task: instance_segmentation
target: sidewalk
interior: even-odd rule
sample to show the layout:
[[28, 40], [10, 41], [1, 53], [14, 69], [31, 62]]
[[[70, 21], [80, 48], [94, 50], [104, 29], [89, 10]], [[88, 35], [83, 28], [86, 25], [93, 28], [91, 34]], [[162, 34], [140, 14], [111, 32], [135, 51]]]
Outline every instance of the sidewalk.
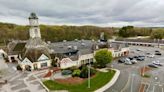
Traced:
[[110, 82], [109, 82], [104, 86], [93, 92], [102, 92], [106, 90], [112, 86], [113, 84], [114, 86], [114, 84], [117, 80], [120, 74], [120, 71], [116, 69], [112, 69], [116, 71], [115, 75], [113, 77]]

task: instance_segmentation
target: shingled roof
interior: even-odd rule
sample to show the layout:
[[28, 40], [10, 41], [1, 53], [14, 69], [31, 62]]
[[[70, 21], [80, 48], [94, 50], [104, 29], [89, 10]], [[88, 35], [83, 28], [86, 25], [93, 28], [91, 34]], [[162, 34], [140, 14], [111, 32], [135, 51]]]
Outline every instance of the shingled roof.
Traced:
[[50, 59], [51, 58], [47, 49], [45, 48], [40, 48], [36, 49], [35, 47], [35, 49], [31, 48], [32, 49], [26, 49], [25, 53], [23, 54], [22, 55], [22, 59], [27, 58], [32, 62], [38, 62], [39, 57], [43, 54], [45, 55]]

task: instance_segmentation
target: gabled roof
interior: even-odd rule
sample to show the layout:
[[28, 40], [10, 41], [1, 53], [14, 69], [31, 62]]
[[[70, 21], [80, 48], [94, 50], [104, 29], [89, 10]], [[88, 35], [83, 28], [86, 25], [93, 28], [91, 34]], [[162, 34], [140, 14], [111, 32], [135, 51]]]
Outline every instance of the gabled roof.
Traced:
[[13, 50], [14, 51], [19, 51], [17, 52], [23, 51], [23, 50], [25, 47], [26, 43], [17, 43]]
[[32, 48], [30, 49], [26, 49], [26, 50], [24, 54], [25, 55], [22, 55], [23, 60], [24, 58], [28, 58], [31, 62], [38, 62], [38, 60], [42, 54], [46, 55], [49, 59], [51, 58], [47, 49], [45, 48], [41, 48], [35, 49], [37, 48], [33, 49]]

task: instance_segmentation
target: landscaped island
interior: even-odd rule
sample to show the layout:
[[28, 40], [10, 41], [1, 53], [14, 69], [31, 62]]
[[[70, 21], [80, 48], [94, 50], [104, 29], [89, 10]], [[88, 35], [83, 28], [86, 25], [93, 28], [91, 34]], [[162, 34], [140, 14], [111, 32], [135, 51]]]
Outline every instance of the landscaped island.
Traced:
[[44, 85], [50, 90], [68, 90], [70, 92], [92, 92], [100, 88], [109, 82], [113, 77], [115, 73], [114, 69], [113, 71], [103, 72], [97, 72], [96, 75], [91, 77], [90, 84], [90, 88], [88, 88], [88, 81], [86, 78], [82, 83], [78, 84], [67, 84], [59, 83], [54, 80], [53, 82], [53, 80], [49, 80], [43, 81]]

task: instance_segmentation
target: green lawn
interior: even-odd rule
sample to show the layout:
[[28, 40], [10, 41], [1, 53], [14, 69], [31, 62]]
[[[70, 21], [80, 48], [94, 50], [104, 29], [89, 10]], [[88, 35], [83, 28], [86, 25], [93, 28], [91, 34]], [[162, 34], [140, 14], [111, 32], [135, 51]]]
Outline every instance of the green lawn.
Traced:
[[91, 78], [91, 88], [87, 88], [87, 84], [88, 82], [87, 80], [82, 83], [83, 84], [72, 85], [60, 84], [56, 82], [51, 80], [47, 80], [43, 82], [45, 85], [46, 86], [51, 90], [68, 90], [70, 92], [92, 92], [101, 87], [110, 81], [115, 73], [115, 71], [111, 72], [113, 73], [109, 72], [105, 72], [107, 73], [101, 72], [97, 72], [97, 73], [95, 77]]

